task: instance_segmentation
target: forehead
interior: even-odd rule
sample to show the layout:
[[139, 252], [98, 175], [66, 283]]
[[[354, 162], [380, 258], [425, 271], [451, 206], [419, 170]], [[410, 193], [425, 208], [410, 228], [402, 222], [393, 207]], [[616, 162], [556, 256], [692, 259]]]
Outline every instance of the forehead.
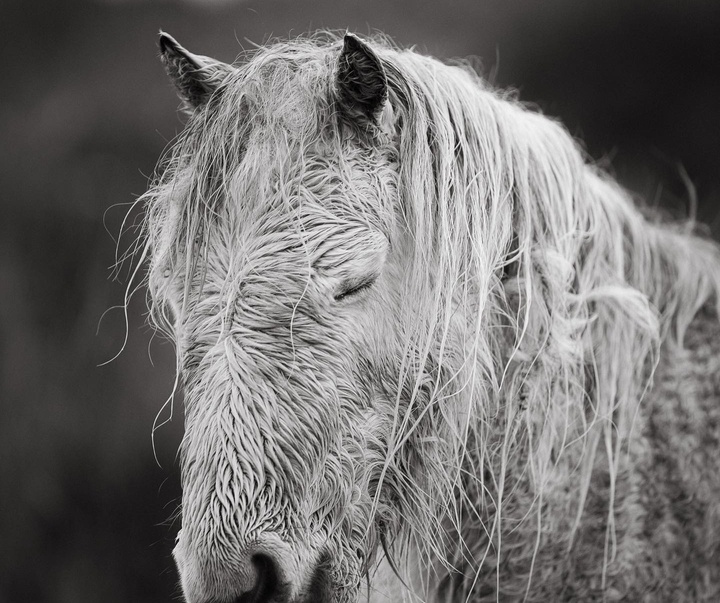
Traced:
[[320, 55], [315, 47], [306, 57], [297, 52], [262, 55], [232, 73], [214, 100], [193, 115], [174, 151], [169, 166], [151, 199], [148, 222], [155, 265], [163, 267], [166, 260], [181, 268], [180, 257], [194, 257], [199, 253], [238, 252], [238, 248], [262, 250], [263, 257], [294, 241], [308, 251], [334, 256], [327, 248], [357, 250], [366, 244], [377, 248], [378, 237], [389, 243], [394, 239], [397, 171], [394, 146], [388, 141], [363, 139], [343, 129], [336, 116], [331, 87], [336, 53]]
[[213, 102], [207, 106], [203, 120], [206, 125], [210, 119], [219, 135], [237, 129], [246, 134], [259, 131], [289, 140], [302, 141], [314, 138], [332, 122], [334, 110], [332, 100], [332, 79], [334, 75], [334, 55], [327, 49], [311, 48], [279, 45], [262, 51], [248, 62], [235, 68], [222, 85]]
[[330, 89], [331, 66], [321, 57], [300, 61], [283, 57], [270, 57], [237, 70], [228, 80], [215, 101], [193, 116], [182, 141], [176, 150], [178, 156], [176, 179], [184, 181], [185, 197], [202, 197], [206, 201], [224, 198], [230, 207], [236, 206], [251, 214], [284, 208], [295, 212], [310, 208], [313, 202], [334, 213], [386, 214], [395, 186], [394, 153], [387, 141], [370, 140], [350, 135], [337, 120]]

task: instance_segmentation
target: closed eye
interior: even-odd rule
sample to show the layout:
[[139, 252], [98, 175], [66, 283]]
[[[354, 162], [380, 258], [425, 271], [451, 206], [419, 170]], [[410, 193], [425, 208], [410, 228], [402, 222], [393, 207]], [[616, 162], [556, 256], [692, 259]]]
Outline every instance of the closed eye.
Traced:
[[375, 282], [377, 277], [374, 275], [371, 277], [363, 280], [343, 283], [339, 292], [334, 295], [334, 300], [339, 302], [362, 292], [371, 287]]

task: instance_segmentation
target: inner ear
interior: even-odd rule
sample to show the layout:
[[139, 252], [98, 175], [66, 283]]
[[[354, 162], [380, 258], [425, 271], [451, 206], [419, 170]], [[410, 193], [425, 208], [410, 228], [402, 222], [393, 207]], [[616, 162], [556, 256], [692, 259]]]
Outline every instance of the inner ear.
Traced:
[[387, 80], [384, 68], [379, 58], [368, 45], [352, 34], [347, 34], [344, 38], [343, 48], [338, 60], [336, 83], [339, 104], [343, 114], [347, 116], [358, 125], [365, 127], [372, 125], [376, 126], [380, 125], [381, 115], [387, 99]]
[[205, 105], [216, 92], [221, 84], [235, 69], [230, 65], [205, 56], [193, 54], [180, 45], [173, 37], [161, 31], [159, 41], [160, 55], [162, 61], [182, 100], [192, 109]]

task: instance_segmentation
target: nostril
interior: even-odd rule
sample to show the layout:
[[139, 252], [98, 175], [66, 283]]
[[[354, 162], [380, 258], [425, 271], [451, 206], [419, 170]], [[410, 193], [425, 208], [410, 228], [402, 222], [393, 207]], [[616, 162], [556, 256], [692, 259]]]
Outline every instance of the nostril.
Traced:
[[256, 554], [251, 559], [256, 575], [256, 580], [252, 590], [244, 593], [233, 602], [236, 603], [269, 603], [278, 597], [279, 591], [279, 581], [278, 568], [272, 558], [267, 555], [261, 554]]

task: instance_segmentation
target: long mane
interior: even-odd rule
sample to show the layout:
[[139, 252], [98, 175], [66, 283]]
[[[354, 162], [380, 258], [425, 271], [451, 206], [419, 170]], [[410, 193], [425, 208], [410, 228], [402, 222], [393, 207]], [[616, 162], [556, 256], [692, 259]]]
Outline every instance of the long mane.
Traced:
[[[491, 556], [499, 558], [505, 499], [511, 500], [511, 528], [525, 534], [525, 550], [513, 548], [513, 560], [535, 557], [543, 528], [542, 499], [557, 495], [558, 485], [576, 484], [572, 490], [563, 491], [564, 507], [574, 512], [573, 528], [564, 536], [568, 549], [580, 521], [593, 474], [603, 465], [610, 483], [606, 561], [613, 555], [613, 490], [619, 469], [627, 461], [634, 416], [651, 384], [661, 345], [682, 346], [683, 334], [700, 307], [709, 302], [716, 303], [720, 279], [720, 255], [715, 244], [692, 234], [693, 224], [667, 225], [648, 217], [611, 177], [587, 161], [581, 148], [560, 124], [521, 105], [506, 93], [491, 89], [477, 74], [460, 66], [447, 66], [407, 51], [385, 55], [400, 132], [401, 205], [414, 242], [405, 316], [433, 317], [413, 330], [408, 348], [442, 359], [462, 351], [462, 360], [452, 378], [454, 387], [438, 376], [430, 409], [422, 409], [424, 423], [413, 423], [409, 411], [397, 427], [397, 440], [408, 441], [408, 431], [416, 428], [418, 447], [440, 432], [446, 439], [443, 446], [432, 443], [420, 455], [436, 464], [430, 483], [407, 491], [429, 493], [409, 506], [426, 512], [412, 527], [433, 526], [420, 531], [420, 542], [432, 555], [442, 529], [436, 518], [449, 518], [460, 541], [458, 556], [447, 569], [468, 564], [476, 569]], [[463, 341], [449, 342], [450, 324], [465, 321]], [[463, 540], [463, 534], [486, 532], [485, 547]], [[518, 488], [518, 482], [529, 483], [530, 500]], [[487, 508], [496, 511], [489, 526]]]
[[[692, 224], [667, 225], [648, 217], [611, 177], [587, 161], [581, 148], [560, 124], [520, 104], [509, 94], [493, 89], [469, 68], [444, 64], [377, 39], [374, 46], [386, 70], [399, 173], [397, 209], [409, 242], [401, 317], [405, 348], [393, 427], [382, 477], [396, 475], [404, 537], [387, 546], [398, 567], [411, 546], [443, 575], [495, 567], [499, 577], [504, 534], [510, 529], [519, 534], [512, 558], [529, 561], [528, 588], [544, 527], [543, 503], [551, 498], [572, 515], [571, 528], [555, 546], [569, 548], [582, 516], [593, 476], [599, 471], [609, 476], [610, 502], [607, 509], [606, 562], [613, 555], [613, 490], [622, 465], [628, 461], [633, 422], [651, 383], [662, 346], [682, 346], [684, 332], [701, 306], [716, 302], [720, 281], [720, 254], [715, 244], [692, 234]], [[326, 34], [321, 38], [275, 44], [248, 57], [222, 91], [233, 96], [235, 109], [250, 99], [254, 111], [242, 120], [211, 105], [192, 119], [157, 185], [147, 194], [148, 234], [155, 251], [149, 275], [151, 291], [163, 288], [167, 257], [196, 258], [198, 234], [212, 222], [218, 181], [230, 188], [247, 176], [257, 180], [260, 164], [246, 160], [238, 174], [242, 142], [259, 120], [291, 119], [301, 102], [306, 124], [295, 124], [301, 145], [309, 148], [320, 135], [317, 126], [330, 121], [334, 109], [328, 97], [340, 40]], [[176, 210], [166, 199], [179, 188], [199, 199], [188, 209]], [[169, 235], [159, 229], [169, 211], [185, 211], [178, 230]], [[221, 149], [202, 144], [202, 131], [212, 127], [214, 140], [227, 141]], [[220, 193], [262, 199], [262, 190], [225, 190]], [[274, 153], [282, 153], [282, 138], [267, 143]], [[463, 588], [472, 589], [473, 574]]]

